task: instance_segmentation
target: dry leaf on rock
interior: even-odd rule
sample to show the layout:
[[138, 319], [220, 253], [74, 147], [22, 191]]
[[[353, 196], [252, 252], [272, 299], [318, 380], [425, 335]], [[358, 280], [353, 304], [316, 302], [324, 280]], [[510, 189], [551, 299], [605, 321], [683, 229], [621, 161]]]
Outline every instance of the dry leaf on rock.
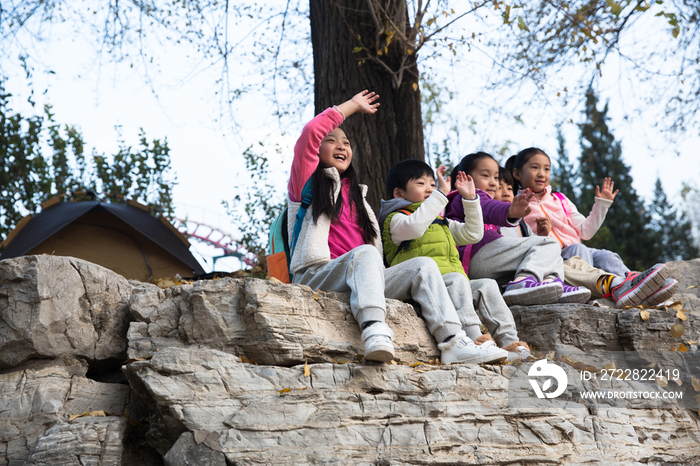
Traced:
[[670, 332], [672, 336], [672, 337], [677, 338], [683, 335], [685, 329], [685, 325], [678, 323], [680, 324], [675, 324], [671, 327]]
[[311, 373], [308, 365], [305, 361], [304, 368], [304, 377], [309, 377]]
[[71, 421], [78, 418], [87, 417], [99, 417], [114, 416], [118, 416], [115, 414], [110, 413], [103, 411], [105, 410], [97, 410], [95, 411], [83, 412], [83, 413], [76, 415], [70, 415], [69, 417], [69, 421]]
[[649, 320], [650, 314], [650, 312], [646, 310], [641, 310], [640, 312], [640, 316], [642, 320], [647, 321], [645, 320]]
[[700, 379], [699, 379], [695, 377], [691, 376], [691, 383], [693, 387], [696, 392], [700, 392]]
[[656, 379], [656, 381], [657, 385], [663, 388], [667, 386], [668, 385], [668, 381], [665, 377], [661, 376], [657, 376]]

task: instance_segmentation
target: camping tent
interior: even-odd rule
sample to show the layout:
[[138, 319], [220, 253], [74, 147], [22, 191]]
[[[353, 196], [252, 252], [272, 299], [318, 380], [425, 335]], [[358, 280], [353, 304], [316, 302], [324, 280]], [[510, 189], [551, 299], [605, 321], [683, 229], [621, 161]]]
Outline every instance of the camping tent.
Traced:
[[24, 218], [8, 236], [2, 244], [3, 248], [0, 254], [0, 260], [24, 255], [47, 254], [77, 257], [104, 266], [127, 278], [146, 281], [175, 276], [188, 277], [205, 273], [189, 250], [189, 243], [183, 234], [178, 231], [163, 217], [156, 217], [150, 214], [147, 207], [131, 200], [126, 203], [109, 203], [99, 200], [76, 202], [61, 202], [58, 197], [44, 203], [42, 212]]

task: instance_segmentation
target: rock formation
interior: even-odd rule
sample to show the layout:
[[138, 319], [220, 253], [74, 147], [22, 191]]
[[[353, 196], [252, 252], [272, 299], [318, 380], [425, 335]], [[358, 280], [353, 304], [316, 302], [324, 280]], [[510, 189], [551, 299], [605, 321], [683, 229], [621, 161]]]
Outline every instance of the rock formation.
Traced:
[[[586, 404], [566, 394], [559, 405], [532, 403], [518, 406], [514, 375], [519, 366], [438, 365], [439, 350], [412, 304], [388, 300], [388, 322], [395, 331], [396, 364], [362, 363], [358, 328], [350, 312], [346, 295], [255, 279], [219, 279], [162, 289], [154, 285], [128, 281], [102, 267], [69, 257], [27, 256], [0, 262], [0, 465], [217, 465], [380, 464], [384, 465], [441, 464], [700, 464], [700, 430], [697, 410], [677, 403], [637, 404]], [[520, 335], [566, 371], [573, 385], [588, 386], [578, 378], [581, 368], [571, 362], [607, 353], [637, 355], [665, 349], [665, 368], [675, 363], [673, 357], [697, 354], [700, 337], [700, 288], [687, 288], [700, 285], [700, 260], [669, 263], [670, 273], [681, 281], [677, 307], [651, 310], [645, 321], [637, 309], [618, 310], [590, 305], [560, 305], [513, 308]], [[696, 395], [688, 367], [677, 382], [690, 395]]]

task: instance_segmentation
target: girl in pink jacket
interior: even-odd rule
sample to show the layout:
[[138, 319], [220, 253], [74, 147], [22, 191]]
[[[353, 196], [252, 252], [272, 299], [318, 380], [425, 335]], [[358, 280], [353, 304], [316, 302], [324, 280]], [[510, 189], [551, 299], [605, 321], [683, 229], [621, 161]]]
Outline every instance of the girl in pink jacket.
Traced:
[[557, 240], [562, 248], [562, 258], [567, 259], [578, 256], [593, 267], [610, 273], [608, 283], [600, 283], [601, 291], [605, 297], [613, 297], [618, 307], [635, 306], [640, 304], [655, 305], [668, 299], [678, 287], [677, 281], [667, 278], [664, 264], [658, 264], [641, 273], [630, 271], [623, 262], [619, 255], [611, 251], [592, 248], [583, 245], [581, 241], [591, 239], [601, 226], [610, 207], [619, 190], [614, 190], [614, 182], [609, 178], [604, 179], [602, 187], [596, 186], [595, 202], [591, 211], [587, 217], [581, 214], [568, 198], [561, 193], [553, 192], [550, 183], [551, 162], [549, 156], [540, 149], [532, 147], [519, 152], [512, 163], [512, 174], [515, 182], [514, 191], [528, 188], [535, 194], [530, 203], [532, 210], [524, 219], [530, 228], [540, 236], [549, 236]]
[[[458, 279], [451, 281], [444, 279], [435, 261], [428, 257], [416, 257], [388, 269], [384, 268], [380, 229], [373, 211], [365, 199], [367, 187], [358, 183], [352, 162], [353, 150], [349, 139], [340, 126], [344, 119], [356, 113], [373, 114], [378, 110], [378, 97], [374, 92], [362, 91], [350, 100], [322, 112], [305, 125], [295, 147], [288, 188], [288, 232], [291, 239], [295, 230], [297, 213], [301, 218], [295, 245], [291, 252], [290, 270], [293, 283], [306, 285], [314, 289], [350, 293], [350, 310], [360, 326], [365, 360], [385, 362], [394, 358], [393, 332], [386, 322], [386, 298], [405, 300], [412, 299], [421, 305], [421, 314], [440, 349], [442, 363], [494, 363], [509, 357], [507, 352], [486, 343], [479, 345], [466, 335], [450, 291]], [[459, 307], [473, 307], [470, 299], [461, 299]], [[308, 182], [313, 194], [304, 189]]]

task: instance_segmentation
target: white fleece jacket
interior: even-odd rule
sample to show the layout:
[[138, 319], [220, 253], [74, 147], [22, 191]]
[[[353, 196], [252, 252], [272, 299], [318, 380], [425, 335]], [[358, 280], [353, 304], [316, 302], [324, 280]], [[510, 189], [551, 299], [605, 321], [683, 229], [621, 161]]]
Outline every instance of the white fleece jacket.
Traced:
[[[291, 273], [296, 274], [313, 265], [325, 263], [331, 260], [328, 239], [331, 224], [330, 217], [324, 214], [319, 217], [318, 222], [313, 222], [312, 206], [308, 207], [297, 242], [296, 248], [290, 264]], [[373, 211], [365, 199], [367, 189], [366, 185], [360, 185], [362, 190], [364, 206], [378, 234], [373, 244], [383, 256], [383, 252], [380, 229]], [[294, 202], [288, 198], [288, 232], [291, 239], [297, 214], [302, 202]], [[334, 181], [334, 191], [333, 196], [336, 201], [341, 191], [341, 181], [340, 176], [336, 168], [324, 168], [324, 173]]]

